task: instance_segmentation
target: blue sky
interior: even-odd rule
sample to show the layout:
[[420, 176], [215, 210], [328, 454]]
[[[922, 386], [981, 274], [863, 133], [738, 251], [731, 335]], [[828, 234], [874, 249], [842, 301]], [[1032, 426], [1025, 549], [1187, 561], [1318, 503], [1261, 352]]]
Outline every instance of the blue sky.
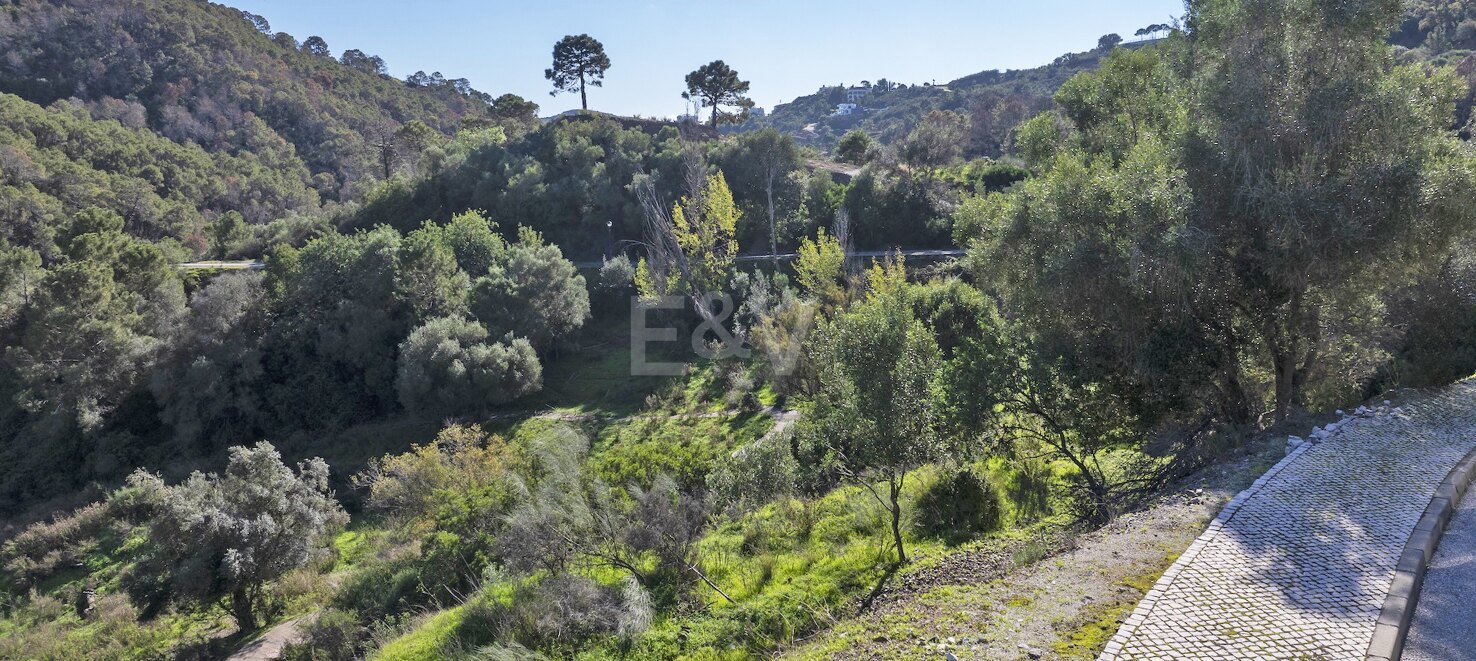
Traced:
[[706, 0], [624, 2], [589, 0], [448, 0], [407, 3], [402, 0], [225, 0], [227, 4], [265, 16], [276, 31], [286, 31], [301, 39], [315, 34], [323, 37], [336, 54], [353, 47], [384, 58], [392, 74], [401, 78], [419, 69], [469, 79], [476, 88], [497, 95], [510, 91], [538, 103], [544, 116], [578, 106], [578, 95], [551, 96], [543, 72], [549, 65], [553, 43], [566, 34], [588, 33], [603, 42], [612, 61], [603, 89], [590, 90], [590, 108], [614, 113], [671, 116], [682, 112], [683, 75], [710, 60], [723, 59], [753, 85], [751, 95], [765, 109], [826, 85], [884, 78], [903, 83], [944, 82], [981, 70], [1026, 68], [1045, 64], [1064, 52], [1090, 49], [1101, 35], [1115, 31], [1129, 40], [1138, 28], [1183, 14], [1183, 0], [1036, 0], [1032, 2], [943, 0], [752, 0], [743, 3]]

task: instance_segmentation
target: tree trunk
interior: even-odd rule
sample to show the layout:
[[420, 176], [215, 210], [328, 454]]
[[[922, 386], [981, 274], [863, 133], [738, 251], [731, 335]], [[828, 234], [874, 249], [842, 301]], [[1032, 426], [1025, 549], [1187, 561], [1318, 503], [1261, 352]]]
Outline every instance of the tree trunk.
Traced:
[[1316, 330], [1318, 322], [1315, 307], [1309, 317], [1304, 301], [1305, 292], [1298, 290], [1291, 295], [1283, 316], [1279, 320], [1274, 316], [1266, 322], [1266, 342], [1270, 350], [1275, 381], [1275, 403], [1274, 422], [1281, 422], [1290, 415], [1292, 407], [1300, 403], [1301, 391], [1306, 375], [1315, 360]]
[[580, 80], [581, 84], [580, 88], [581, 98], [581, 106], [582, 110], [587, 111], [588, 109], [586, 89], [586, 85], [582, 71], [581, 73]]
[[773, 197], [773, 186], [774, 172], [771, 168], [767, 173], [766, 182], [766, 192], [768, 216], [770, 227], [771, 251], [771, 258], [777, 271], [777, 232], [776, 215]]
[[241, 586], [236, 588], [231, 597], [231, 606], [232, 614], [237, 623], [239, 630], [244, 632], [256, 630], [257, 626], [252, 607], [252, 601], [245, 587]]
[[909, 563], [906, 555], [900, 530], [901, 513], [900, 498], [904, 476], [895, 476], [889, 479], [889, 493], [891, 520], [891, 528], [897, 549], [899, 566]]

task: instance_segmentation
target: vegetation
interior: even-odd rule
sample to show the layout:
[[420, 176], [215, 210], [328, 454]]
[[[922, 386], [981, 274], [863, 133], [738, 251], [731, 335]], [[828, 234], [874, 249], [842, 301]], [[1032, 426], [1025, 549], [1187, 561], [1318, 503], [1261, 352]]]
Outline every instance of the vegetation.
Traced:
[[545, 78], [552, 82], [555, 89], [551, 96], [561, 91], [580, 93], [581, 109], [588, 111], [587, 86], [602, 87], [604, 74], [610, 66], [610, 61], [601, 43], [588, 35], [566, 36], [554, 45], [552, 68], [545, 70]]
[[[579, 112], [544, 124], [524, 98], [486, 95], [436, 74], [389, 80], [380, 59], [352, 48], [335, 59], [324, 39], [272, 34], [265, 18], [188, 0], [113, 4], [19, 2], [0, 12], [0, 30], [17, 44], [0, 68], [0, 330], [0, 507], [0, 657], [152, 658], [221, 656], [256, 629], [308, 614], [287, 658], [757, 658], [831, 630], [898, 586], [918, 585], [957, 553], [992, 553], [1021, 566], [1041, 559], [1054, 539], [1107, 522], [1181, 476], [1306, 411], [1346, 406], [1394, 387], [1443, 384], [1476, 371], [1476, 157], [1468, 138], [1470, 69], [1456, 69], [1470, 16], [1439, 3], [1369, 3], [1333, 13], [1311, 0], [1195, 0], [1179, 27], [1148, 25], [1131, 44], [1107, 34], [1096, 49], [1033, 71], [978, 74], [941, 87], [868, 82], [868, 113], [791, 125], [843, 97], [844, 85], [749, 119], [748, 83], [719, 60], [692, 72], [686, 93], [713, 110], [707, 127]], [[560, 41], [547, 76], [558, 92], [599, 86], [610, 59], [584, 34]], [[898, 254], [866, 265], [857, 250], [964, 245], [965, 260], [906, 264]], [[186, 259], [260, 255], [263, 269], [227, 273], [178, 270]], [[1114, 601], [1072, 636], [1092, 649], [1111, 631]], [[641, 325], [670, 337], [637, 350], [629, 333]], [[686, 297], [690, 310], [642, 305], [666, 294]], [[665, 377], [636, 374], [640, 360], [669, 363]]]
[[[741, 80], [736, 72], [721, 60], [716, 60], [698, 68], [686, 76], [687, 91], [683, 93], [683, 98], [700, 100], [702, 106], [712, 108], [710, 123], [715, 130], [720, 122], [737, 123], [746, 118], [749, 109], [753, 106], [753, 102], [745, 96], [750, 87], [749, 82]], [[740, 109], [736, 115], [720, 111], [724, 106], [736, 107]]]

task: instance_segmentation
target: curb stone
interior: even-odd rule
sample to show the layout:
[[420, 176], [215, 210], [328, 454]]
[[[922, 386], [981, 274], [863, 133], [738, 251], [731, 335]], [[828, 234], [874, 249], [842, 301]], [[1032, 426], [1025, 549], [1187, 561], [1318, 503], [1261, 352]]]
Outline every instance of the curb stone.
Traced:
[[1428, 565], [1454, 512], [1476, 476], [1476, 449], [1473, 449], [1451, 469], [1436, 491], [1415, 529], [1406, 543], [1365, 656], [1365, 661], [1397, 661], [1401, 658]]

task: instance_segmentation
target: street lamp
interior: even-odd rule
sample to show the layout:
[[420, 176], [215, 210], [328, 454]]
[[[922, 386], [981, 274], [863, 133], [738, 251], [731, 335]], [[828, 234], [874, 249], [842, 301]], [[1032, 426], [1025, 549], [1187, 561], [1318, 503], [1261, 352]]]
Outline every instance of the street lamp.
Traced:
[[613, 246], [613, 221], [607, 220], [606, 227], [607, 225], [607, 243], [605, 251], [605, 259], [609, 260], [611, 247]]

